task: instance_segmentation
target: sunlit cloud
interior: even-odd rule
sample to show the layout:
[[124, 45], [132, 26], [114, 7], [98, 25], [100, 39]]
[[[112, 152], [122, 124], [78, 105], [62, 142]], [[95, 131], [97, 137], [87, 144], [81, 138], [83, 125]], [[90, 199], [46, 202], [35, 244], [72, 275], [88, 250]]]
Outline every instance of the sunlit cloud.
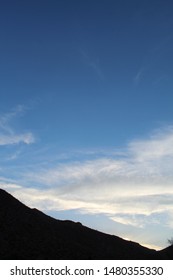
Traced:
[[149, 214], [144, 214], [138, 213], [140, 214], [134, 213], [136, 214], [122, 213], [118, 213], [114, 216], [111, 216], [110, 219], [116, 222], [126, 225], [128, 225], [136, 227], [143, 229], [148, 225], [149, 226], [158, 225], [163, 223], [163, 219], [166, 226], [170, 225], [169, 224], [170, 212], [165, 210], [166, 211], [154, 211]]

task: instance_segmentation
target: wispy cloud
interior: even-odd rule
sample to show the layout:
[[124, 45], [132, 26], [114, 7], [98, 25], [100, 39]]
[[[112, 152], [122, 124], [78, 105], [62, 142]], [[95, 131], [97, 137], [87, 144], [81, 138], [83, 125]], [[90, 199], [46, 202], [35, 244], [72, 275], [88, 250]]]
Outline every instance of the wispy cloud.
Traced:
[[[157, 206], [162, 211], [167, 202], [173, 194], [172, 186], [173, 180], [172, 172], [173, 160], [173, 130], [170, 128], [163, 133], [155, 133], [150, 139], [134, 141], [130, 143], [126, 149], [126, 157], [118, 158], [102, 158], [90, 160], [78, 161], [67, 163], [59, 164], [51, 169], [47, 168], [24, 174], [25, 180], [32, 185], [37, 184], [44, 186], [46, 193], [51, 195], [53, 202], [55, 196], [64, 201], [64, 209], [70, 209], [70, 205], [74, 204], [74, 207], [78, 208], [82, 207], [91, 212], [95, 212], [97, 207], [99, 213], [115, 213], [121, 211], [134, 212], [138, 211], [145, 214], [151, 212]], [[165, 203], [160, 203], [161, 196], [163, 196]], [[125, 207], [121, 210], [120, 200]], [[158, 200], [159, 204], [157, 205]]]
[[26, 110], [26, 107], [22, 106], [23, 105], [18, 105], [15, 109], [9, 112], [2, 115], [0, 115], [0, 146], [10, 145], [17, 144], [21, 143], [28, 144], [34, 143], [34, 137], [32, 133], [31, 132], [23, 133], [16, 133], [11, 123], [18, 117], [22, 115]]
[[13, 119], [22, 114], [23, 114], [26, 109], [27, 108], [22, 105], [18, 105], [16, 108], [11, 111], [7, 113], [5, 113], [1, 115], [0, 116], [0, 129], [5, 131], [9, 133], [13, 133], [13, 131], [11, 127], [10, 128], [10, 123]]
[[29, 144], [34, 143], [35, 139], [34, 141], [34, 135], [33, 137], [32, 133], [24, 133], [26, 134], [22, 134], [14, 135], [16, 134], [4, 135], [0, 135], [0, 143], [1, 147], [3, 145], [7, 145], [18, 144], [24, 142], [22, 143]]
[[145, 183], [151, 183], [157, 185], [164, 180], [167, 184], [172, 180], [171, 165], [173, 162], [173, 128], [169, 127], [168, 129], [161, 131], [154, 132], [148, 139], [135, 140], [129, 143], [127, 147], [116, 156], [116, 153], [112, 152], [112, 158], [110, 152], [103, 157], [103, 153], [99, 159], [98, 154], [97, 155], [97, 159], [88, 160], [77, 160], [59, 164], [50, 169], [46, 167], [46, 168], [32, 174], [28, 174], [28, 178], [32, 178], [36, 183], [36, 181], [40, 182], [47, 187], [51, 187], [53, 185], [61, 186], [66, 185], [75, 185], [87, 183], [88, 185], [98, 183], [102, 186], [105, 183], [113, 184], [115, 187], [120, 184], [135, 185], [139, 183], [143, 185]]
[[82, 49], [80, 49], [80, 53], [83, 59], [85, 64], [92, 69], [92, 71], [96, 73], [97, 76], [101, 79], [105, 78], [104, 77], [103, 73], [101, 69], [99, 60], [98, 58], [96, 59], [91, 58], [91, 57], [86, 50]]
[[158, 131], [152, 135], [151, 135], [149, 139], [134, 141], [133, 142], [129, 144], [129, 149], [132, 153], [133, 157], [138, 161], [158, 160], [167, 157], [173, 157], [173, 127], [169, 125], [166, 129]]
[[134, 83], [136, 86], [139, 85], [143, 77], [144, 73], [144, 69], [142, 68], [140, 68], [136, 74], [134, 78]]

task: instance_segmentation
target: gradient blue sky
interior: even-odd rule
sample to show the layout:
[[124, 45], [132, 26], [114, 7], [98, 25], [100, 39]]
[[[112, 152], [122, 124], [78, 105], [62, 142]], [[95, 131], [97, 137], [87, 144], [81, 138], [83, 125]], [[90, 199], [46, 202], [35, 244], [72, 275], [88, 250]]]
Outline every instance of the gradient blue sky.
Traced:
[[173, 2], [168, 0], [120, 0], [55, 0], [16, 1], [8, 0], [0, 2], [0, 187], [5, 189], [31, 207], [36, 207], [57, 218], [79, 221], [90, 227], [133, 240], [154, 248], [167, 246], [167, 239], [173, 236], [173, 86], [172, 78], [173, 72]]

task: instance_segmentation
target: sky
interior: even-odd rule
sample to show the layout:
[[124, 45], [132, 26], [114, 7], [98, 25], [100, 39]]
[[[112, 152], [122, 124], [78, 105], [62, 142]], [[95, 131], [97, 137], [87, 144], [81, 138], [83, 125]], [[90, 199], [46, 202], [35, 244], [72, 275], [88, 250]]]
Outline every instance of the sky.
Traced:
[[173, 2], [168, 0], [86, 0], [43, 0], [17, 1], [8, 0], [0, 2], [0, 186], [29, 206], [38, 208], [45, 213], [58, 219], [78, 221], [89, 227], [135, 241], [151, 248], [163, 248], [169, 245], [167, 241], [173, 236], [173, 87], [172, 79], [173, 71], [173, 16]]

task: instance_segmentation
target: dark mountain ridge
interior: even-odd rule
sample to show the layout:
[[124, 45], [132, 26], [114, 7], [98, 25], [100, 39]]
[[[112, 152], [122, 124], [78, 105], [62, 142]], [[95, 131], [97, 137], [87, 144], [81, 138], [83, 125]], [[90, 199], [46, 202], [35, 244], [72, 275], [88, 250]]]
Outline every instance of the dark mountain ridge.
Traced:
[[65, 221], [57, 220], [48, 216], [36, 209], [32, 209], [26, 206], [4, 190], [0, 189], [0, 259], [7, 260], [12, 259], [16, 260], [35, 259], [83, 259], [111, 259], [127, 260], [134, 259], [173, 259], [173, 248], [171, 246], [161, 251], [156, 251], [142, 246], [137, 243], [131, 241], [127, 241], [119, 237], [103, 233], [89, 228], [81, 224], [70, 221]]

